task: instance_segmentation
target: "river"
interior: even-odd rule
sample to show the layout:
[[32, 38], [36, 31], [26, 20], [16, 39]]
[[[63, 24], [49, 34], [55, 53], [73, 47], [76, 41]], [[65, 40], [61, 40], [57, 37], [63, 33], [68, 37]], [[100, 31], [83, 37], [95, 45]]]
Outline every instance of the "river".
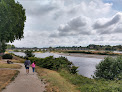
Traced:
[[[103, 59], [96, 58], [82, 57], [73, 56], [69, 56], [65, 55], [66, 54], [61, 55], [54, 53], [50, 53], [46, 52], [48, 53], [34, 53], [35, 55], [35, 57], [44, 58], [50, 56], [59, 57], [60, 56], [64, 56], [65, 57], [70, 61], [76, 66], [79, 67], [78, 70], [78, 72], [79, 74], [89, 78], [92, 78], [91, 74], [92, 75], [94, 75], [94, 71], [96, 70], [95, 66]], [[14, 54], [22, 56], [25, 56], [25, 54], [21, 52], [13, 52]]]

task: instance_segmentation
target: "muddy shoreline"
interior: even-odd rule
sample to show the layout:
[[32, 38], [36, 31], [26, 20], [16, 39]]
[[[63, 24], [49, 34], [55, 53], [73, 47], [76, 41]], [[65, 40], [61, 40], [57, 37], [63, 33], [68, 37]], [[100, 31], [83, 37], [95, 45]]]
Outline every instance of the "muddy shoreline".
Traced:
[[[77, 53], [56, 53], [56, 54], [68, 56], [81, 57], [92, 58], [105, 59], [103, 58], [107, 57], [111, 55], [102, 55], [90, 54]], [[116, 56], [112, 56], [110, 57], [114, 57]]]

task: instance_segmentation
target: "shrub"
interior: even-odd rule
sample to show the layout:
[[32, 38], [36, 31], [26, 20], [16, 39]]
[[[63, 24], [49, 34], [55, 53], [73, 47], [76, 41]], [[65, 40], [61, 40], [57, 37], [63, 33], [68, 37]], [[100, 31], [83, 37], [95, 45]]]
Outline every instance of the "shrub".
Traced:
[[121, 79], [122, 73], [121, 75], [122, 71], [122, 57], [120, 56], [116, 57], [118, 58], [107, 57], [96, 66], [95, 77], [96, 78], [101, 78], [113, 80], [114, 79]]
[[40, 66], [41, 67], [53, 70], [65, 69], [71, 71], [71, 73], [73, 73], [77, 72], [75, 68], [70, 66], [73, 64], [69, 61], [68, 60], [67, 58], [63, 57], [54, 58], [53, 56], [48, 56], [50, 57], [42, 58], [31, 57], [28, 59], [32, 61], [30, 62], [36, 61], [36, 65]]
[[2, 57], [2, 59], [12, 59], [14, 57], [12, 55], [8, 54], [4, 54]]
[[72, 66], [70, 70], [70, 73], [74, 74], [78, 73], [77, 72], [78, 67], [74, 66]]
[[34, 57], [35, 56], [32, 52], [32, 50], [27, 50], [24, 52], [26, 55], [26, 57]]

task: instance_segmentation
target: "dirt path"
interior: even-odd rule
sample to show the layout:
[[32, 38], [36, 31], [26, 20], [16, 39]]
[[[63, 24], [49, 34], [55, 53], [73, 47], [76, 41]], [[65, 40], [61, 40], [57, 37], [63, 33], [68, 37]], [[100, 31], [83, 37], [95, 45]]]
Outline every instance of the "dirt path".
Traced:
[[45, 90], [45, 84], [42, 82], [41, 81], [38, 77], [36, 72], [34, 75], [33, 75], [31, 67], [30, 68], [30, 74], [27, 75], [25, 71], [25, 68], [23, 64], [19, 64], [22, 65], [22, 68], [17, 70], [21, 71], [20, 72], [13, 82], [9, 84], [6, 88], [7, 89], [5, 89], [1, 92], [44, 92]]

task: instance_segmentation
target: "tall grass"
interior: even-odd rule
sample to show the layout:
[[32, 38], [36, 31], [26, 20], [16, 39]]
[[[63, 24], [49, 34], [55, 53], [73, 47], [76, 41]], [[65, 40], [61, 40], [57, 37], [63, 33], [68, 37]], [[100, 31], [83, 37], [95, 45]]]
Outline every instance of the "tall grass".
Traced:
[[47, 69], [38, 67], [36, 67], [36, 70], [41, 78], [42, 79], [43, 79], [47, 82], [48, 82], [46, 87], [47, 91], [48, 92], [78, 92], [80, 91], [76, 90], [76, 87], [70, 83], [57, 72], [52, 70]]
[[122, 92], [122, 80], [112, 80], [114, 81], [102, 79], [97, 80], [84, 77], [80, 75], [75, 74], [71, 74], [64, 70], [62, 70], [61, 72], [60, 70], [60, 75], [70, 82], [70, 83], [74, 84], [77, 88], [78, 89], [82, 92]]

